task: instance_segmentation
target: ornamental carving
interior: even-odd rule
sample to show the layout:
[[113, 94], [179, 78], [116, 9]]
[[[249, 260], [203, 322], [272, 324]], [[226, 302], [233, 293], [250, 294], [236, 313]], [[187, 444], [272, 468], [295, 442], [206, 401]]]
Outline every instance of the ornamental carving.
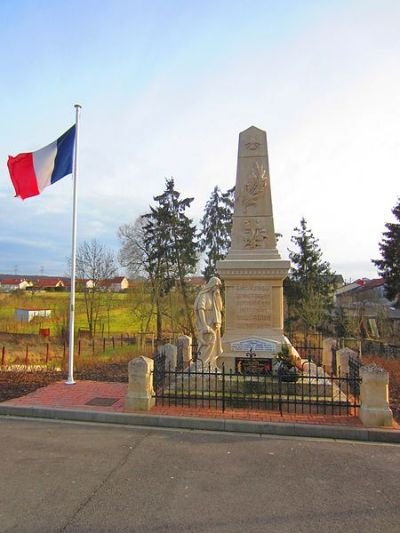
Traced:
[[251, 249], [262, 248], [266, 247], [266, 243], [268, 235], [266, 228], [261, 227], [261, 223], [260, 219], [254, 218], [244, 219], [242, 227], [242, 231], [244, 247]]
[[250, 134], [245, 137], [244, 142], [244, 146], [249, 150], [254, 151], [258, 149], [261, 145], [261, 143], [258, 135], [252, 135]]
[[256, 163], [255, 164], [242, 191], [242, 201], [246, 214], [248, 208], [256, 205], [259, 198], [266, 192], [268, 185], [268, 178], [266, 170], [262, 164]]

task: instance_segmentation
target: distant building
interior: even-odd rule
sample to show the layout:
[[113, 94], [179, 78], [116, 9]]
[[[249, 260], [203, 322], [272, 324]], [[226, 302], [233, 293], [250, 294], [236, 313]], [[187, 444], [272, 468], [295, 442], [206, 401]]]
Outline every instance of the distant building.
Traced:
[[122, 292], [126, 291], [129, 287], [129, 281], [126, 277], [122, 276], [118, 276], [113, 278], [105, 280], [93, 281], [95, 280], [86, 280], [86, 289], [92, 289], [97, 286], [98, 289], [101, 290], [115, 292]]
[[121, 292], [127, 290], [129, 287], [129, 282], [127, 278], [122, 276], [118, 276], [106, 281], [109, 283], [110, 290], [113, 292]]
[[336, 305], [345, 309], [351, 317], [357, 318], [364, 331], [368, 336], [377, 337], [381, 335], [378, 326], [379, 319], [383, 316], [391, 323], [392, 330], [394, 335], [400, 334], [400, 310], [396, 307], [394, 302], [390, 302], [385, 296], [384, 285], [384, 280], [381, 278], [371, 280], [366, 278], [356, 280], [356, 281], [341, 288], [336, 291]]
[[24, 322], [30, 322], [33, 318], [38, 317], [48, 318], [51, 317], [51, 310], [47, 309], [35, 308], [17, 308], [15, 311], [15, 317], [17, 321]]
[[15, 290], [26, 290], [26, 288], [31, 286], [32, 284], [31, 282], [26, 280], [27, 279], [13, 278], [5, 278], [7, 279], [3, 279], [0, 286], [0, 290], [3, 292], [11, 292]]
[[64, 283], [61, 279], [53, 277], [44, 277], [42, 278], [38, 278], [33, 282], [32, 286], [32, 290], [37, 291], [60, 291], [64, 290]]

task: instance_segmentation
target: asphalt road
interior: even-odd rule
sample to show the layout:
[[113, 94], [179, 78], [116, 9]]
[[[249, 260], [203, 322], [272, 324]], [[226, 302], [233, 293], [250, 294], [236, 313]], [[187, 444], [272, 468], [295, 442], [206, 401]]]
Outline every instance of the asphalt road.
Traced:
[[400, 532], [400, 446], [305, 439], [264, 437], [191, 431], [141, 429], [128, 427], [6, 418], [0, 418], [0, 532], [225, 532], [296, 532]]

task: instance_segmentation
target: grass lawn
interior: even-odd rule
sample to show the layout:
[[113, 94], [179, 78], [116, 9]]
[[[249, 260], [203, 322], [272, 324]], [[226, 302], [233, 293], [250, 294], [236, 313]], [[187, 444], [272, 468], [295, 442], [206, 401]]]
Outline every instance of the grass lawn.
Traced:
[[[63, 327], [66, 328], [68, 321], [69, 293], [30, 292], [16, 294], [12, 293], [0, 294], [0, 332], [37, 334], [40, 328], [50, 328], [52, 336], [60, 333]], [[125, 294], [113, 293], [109, 305], [109, 311], [104, 304], [100, 310], [97, 330], [107, 335], [111, 335], [119, 333], [130, 333], [141, 331], [143, 326], [142, 322], [134, 312], [135, 304], [131, 294]], [[43, 308], [52, 310], [52, 318], [37, 317], [29, 323], [15, 321], [15, 308], [25, 308]], [[84, 293], [76, 293], [76, 301], [75, 324], [76, 329], [88, 329]]]

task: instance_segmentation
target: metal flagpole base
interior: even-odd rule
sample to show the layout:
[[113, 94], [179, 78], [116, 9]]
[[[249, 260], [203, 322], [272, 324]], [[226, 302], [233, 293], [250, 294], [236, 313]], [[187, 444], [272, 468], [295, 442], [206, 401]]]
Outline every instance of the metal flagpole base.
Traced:
[[68, 378], [66, 382], [65, 383], [69, 385], [75, 384], [76, 382], [72, 379], [74, 378]]

